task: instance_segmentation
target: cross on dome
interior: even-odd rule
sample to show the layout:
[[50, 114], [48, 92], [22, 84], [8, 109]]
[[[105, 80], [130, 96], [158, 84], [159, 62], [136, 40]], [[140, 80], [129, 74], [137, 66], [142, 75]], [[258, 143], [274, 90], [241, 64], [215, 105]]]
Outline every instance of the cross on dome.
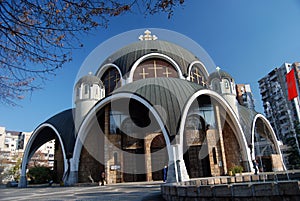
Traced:
[[144, 32], [144, 35], [140, 35], [139, 38], [140, 41], [147, 40], [156, 40], [159, 38], [155, 35], [151, 35], [151, 31], [147, 30]]

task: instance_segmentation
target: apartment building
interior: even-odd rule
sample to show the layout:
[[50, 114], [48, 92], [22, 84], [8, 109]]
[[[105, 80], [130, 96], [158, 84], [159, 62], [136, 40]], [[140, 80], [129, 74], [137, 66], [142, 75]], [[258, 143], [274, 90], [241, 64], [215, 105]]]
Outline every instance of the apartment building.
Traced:
[[[298, 97], [293, 100], [289, 101], [288, 98], [288, 90], [286, 80], [286, 75], [290, 70], [294, 68], [297, 72], [299, 72], [299, 63], [289, 64], [291, 63], [285, 63], [280, 67], [274, 69], [264, 77], [258, 81], [259, 83], [260, 93], [262, 98], [264, 111], [268, 119], [272, 125], [274, 129], [277, 136], [278, 140], [285, 142], [286, 138], [293, 137], [295, 133], [294, 124], [295, 121], [299, 121], [299, 106]], [[298, 84], [300, 82], [299, 73], [294, 74]], [[299, 88], [299, 85], [296, 87]]]
[[[282, 150], [286, 159], [287, 166], [290, 160], [288, 159], [291, 149], [294, 149], [300, 156], [300, 148], [298, 139], [299, 137], [297, 133], [295, 128], [300, 119], [299, 98], [300, 74], [300, 64], [297, 62], [293, 63], [285, 63], [280, 66], [275, 68], [264, 77], [258, 81], [265, 114], [267, 118], [270, 122], [275, 132], [277, 139], [283, 143]], [[289, 98], [289, 91], [288, 89], [289, 85], [286, 78], [288, 73], [290, 73], [292, 80], [295, 80], [295, 93], [296, 93], [294, 98]], [[292, 146], [290, 140], [292, 139], [293, 141]]]
[[[0, 127], [0, 174], [1, 174], [13, 167], [17, 163], [18, 159], [22, 158], [26, 146], [32, 133], [33, 132], [25, 132], [9, 131], [4, 127]], [[40, 165], [47, 166], [52, 168], [54, 165], [54, 155], [55, 143], [54, 145], [55, 140], [51, 140], [45, 144], [40, 147], [33, 156], [30, 163], [27, 165], [31, 166]], [[11, 178], [1, 178], [6, 180]]]

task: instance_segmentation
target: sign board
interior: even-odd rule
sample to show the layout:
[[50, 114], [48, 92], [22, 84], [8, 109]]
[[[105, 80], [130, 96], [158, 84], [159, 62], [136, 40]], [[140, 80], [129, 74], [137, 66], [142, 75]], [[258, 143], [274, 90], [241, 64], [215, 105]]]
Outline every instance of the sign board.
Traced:
[[111, 165], [110, 168], [110, 170], [120, 170], [120, 165]]

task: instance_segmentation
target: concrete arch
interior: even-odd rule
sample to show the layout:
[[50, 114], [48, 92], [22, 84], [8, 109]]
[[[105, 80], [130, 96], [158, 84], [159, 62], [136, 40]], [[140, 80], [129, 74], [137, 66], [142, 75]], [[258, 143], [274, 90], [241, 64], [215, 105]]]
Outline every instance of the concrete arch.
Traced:
[[[73, 154], [73, 158], [71, 160], [71, 174], [74, 173], [78, 172], [79, 166], [79, 161], [81, 152], [83, 145], [84, 142], [88, 134], [87, 130], [88, 131], [92, 125], [93, 119], [97, 113], [99, 111], [103, 108], [109, 103], [114, 100], [122, 99], [123, 98], [127, 98], [134, 99], [138, 101], [148, 108], [154, 116], [160, 127], [165, 140], [169, 159], [173, 158], [170, 139], [167, 131], [165, 128], [164, 123], [159, 114], [156, 110], [148, 101], [137, 95], [129, 93], [123, 92], [125, 93], [117, 93], [107, 97], [99, 102], [91, 109], [82, 123], [82, 124], [78, 132], [78, 136], [76, 140]], [[78, 179], [78, 175], [74, 175], [73, 178], [69, 178], [69, 184], [76, 183]]]
[[[270, 123], [266, 118], [266, 117], [261, 114], [256, 114], [253, 120], [251, 130], [251, 140], [252, 145], [254, 145], [255, 131], [256, 124], [258, 119], [262, 120], [262, 122], [266, 125], [268, 130], [270, 133], [272, 140], [272, 142], [274, 146], [276, 153], [280, 155], [281, 161], [282, 164], [284, 169], [286, 169], [285, 165], [284, 165], [282, 153], [281, 153], [279, 145], [274, 131]], [[253, 151], [252, 156], [252, 158], [255, 158], [255, 154]]]
[[64, 144], [62, 139], [59, 133], [55, 127], [51, 124], [47, 123], [44, 123], [38, 127], [33, 133], [29, 139], [29, 140], [26, 146], [22, 160], [21, 172], [20, 179], [19, 187], [25, 187], [27, 186], [26, 171], [27, 164], [32, 156], [39, 147], [33, 147], [33, 150], [32, 148], [33, 144], [35, 141], [37, 137], [42, 131], [42, 130], [46, 128], [50, 128], [55, 134], [59, 140], [60, 144], [62, 148], [63, 157], [64, 161], [64, 174], [65, 174], [68, 168]]
[[[222, 96], [215, 92], [207, 89], [202, 89], [204, 90], [200, 90], [193, 95], [186, 104], [182, 114], [182, 118], [179, 131], [180, 142], [179, 145], [180, 146], [179, 150], [183, 151], [184, 130], [185, 124], [188, 114], [188, 112], [192, 104], [199, 96], [203, 95], [207, 95], [213, 98], [224, 108], [225, 108], [233, 122], [234, 123], [237, 134], [235, 135], [239, 143], [242, 150], [242, 159], [250, 164], [251, 160], [250, 150], [246, 147], [248, 147], [246, 139], [238, 119], [236, 114], [235, 114], [233, 109], [230, 106], [224, 99]], [[183, 152], [179, 154], [183, 155]]]
[[175, 68], [178, 73], [180, 79], [185, 79], [179, 66], [176, 62], [175, 60], [174, 60], [170, 57], [166, 55], [159, 53], [149, 53], [151, 54], [147, 54], [138, 59], [133, 65], [130, 71], [130, 73], [128, 79], [128, 83], [132, 82], [134, 73], [139, 64], [144, 61], [151, 58], [159, 58], [167, 61], [171, 63], [174, 68]]

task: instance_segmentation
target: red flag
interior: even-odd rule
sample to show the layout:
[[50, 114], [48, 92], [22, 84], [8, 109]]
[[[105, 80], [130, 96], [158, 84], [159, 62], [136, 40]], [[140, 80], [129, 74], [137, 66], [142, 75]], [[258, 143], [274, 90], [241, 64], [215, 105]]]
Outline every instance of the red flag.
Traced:
[[293, 69], [288, 73], [286, 75], [286, 79], [288, 90], [288, 100], [292, 100], [294, 98], [298, 96], [296, 85], [296, 83], [294, 73], [294, 69]]

